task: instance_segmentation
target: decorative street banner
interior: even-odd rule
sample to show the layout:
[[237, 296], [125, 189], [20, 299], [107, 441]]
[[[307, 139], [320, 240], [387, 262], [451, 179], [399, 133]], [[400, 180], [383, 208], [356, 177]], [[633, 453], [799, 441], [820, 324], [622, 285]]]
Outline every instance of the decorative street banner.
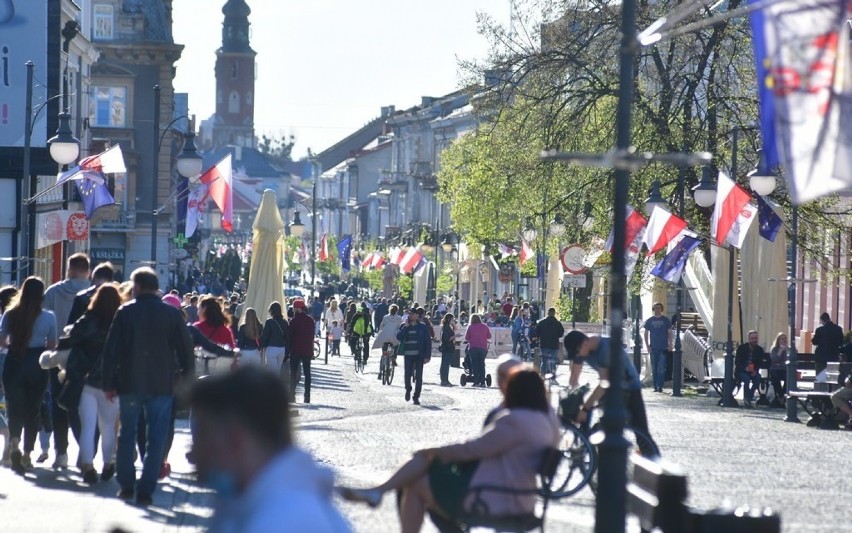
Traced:
[[89, 223], [84, 212], [78, 211], [60, 210], [36, 214], [36, 225], [38, 229], [36, 236], [36, 248], [40, 249], [62, 241], [86, 241], [89, 237]]
[[751, 20], [760, 104], [760, 123], [767, 170], [783, 164], [794, 203], [800, 204], [852, 186], [852, 137], [847, 126], [852, 118], [852, 74], [850, 70], [849, 0], [791, 0], [770, 3], [752, 13]]
[[[48, 2], [28, 0], [3, 0], [4, 9], [0, 10], [0, 147], [22, 147], [24, 143], [25, 126], [26, 73], [26, 61], [34, 62], [34, 77], [38, 80], [46, 80], [48, 75], [47, 52], [48, 29], [47, 10]], [[37, 117], [33, 130], [31, 142], [33, 147], [44, 146], [47, 138], [47, 113], [45, 108]], [[46, 90], [41, 83], [34, 82], [33, 95], [34, 106], [39, 105], [47, 98]]]

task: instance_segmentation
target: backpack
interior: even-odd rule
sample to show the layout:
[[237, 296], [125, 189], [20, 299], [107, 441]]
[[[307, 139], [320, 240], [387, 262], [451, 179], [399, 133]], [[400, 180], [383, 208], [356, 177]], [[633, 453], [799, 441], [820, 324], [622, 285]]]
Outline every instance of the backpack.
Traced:
[[370, 322], [364, 314], [355, 317], [353, 325], [352, 330], [355, 335], [362, 336], [372, 334], [372, 328]]

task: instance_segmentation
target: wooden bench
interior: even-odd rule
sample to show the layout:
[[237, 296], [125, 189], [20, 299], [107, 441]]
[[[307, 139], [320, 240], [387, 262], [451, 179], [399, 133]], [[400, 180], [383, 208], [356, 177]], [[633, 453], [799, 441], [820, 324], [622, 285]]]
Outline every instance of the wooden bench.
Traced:
[[[555, 499], [551, 486], [561, 461], [566, 457], [561, 450], [553, 448], [545, 451], [538, 471], [538, 485], [536, 489], [526, 490], [497, 486], [475, 486], [468, 489], [473, 498], [470, 511], [466, 512], [455, 520], [450, 519], [438, 513], [429, 511], [431, 519], [441, 533], [452, 533], [467, 532], [474, 528], [486, 528], [494, 531], [524, 533], [537, 529], [544, 533], [546, 513], [550, 502]], [[482, 495], [489, 492], [516, 495], [535, 495], [541, 503], [541, 514], [530, 513], [522, 515], [492, 516]]]
[[826, 367], [827, 379], [825, 383], [816, 383], [811, 379], [811, 388], [807, 390], [798, 390], [789, 392], [789, 396], [795, 399], [803, 407], [810, 417], [807, 423], [808, 427], [817, 427], [821, 429], [838, 429], [839, 425], [837, 420], [838, 410], [831, 402], [831, 396], [834, 390], [841, 386], [844, 379], [852, 370], [852, 363], [829, 362]]
[[700, 511], [690, 508], [686, 503], [688, 493], [686, 476], [677, 466], [647, 459], [634, 453], [631, 457], [633, 468], [633, 479], [627, 488], [627, 498], [628, 512], [638, 518], [643, 533], [658, 530], [664, 533], [781, 533], [781, 517], [768, 509], [749, 509]]

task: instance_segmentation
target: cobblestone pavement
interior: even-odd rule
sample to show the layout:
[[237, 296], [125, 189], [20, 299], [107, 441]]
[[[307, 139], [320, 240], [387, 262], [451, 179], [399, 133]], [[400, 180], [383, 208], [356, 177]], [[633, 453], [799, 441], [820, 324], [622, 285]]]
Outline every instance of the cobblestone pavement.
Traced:
[[[680, 465], [690, 478], [690, 504], [707, 510], [725, 503], [770, 507], [781, 512], [784, 532], [848, 530], [848, 513], [839, 502], [852, 492], [852, 432], [824, 431], [782, 422], [783, 411], [763, 408], [722, 410], [713, 399], [693, 394], [680, 398], [649, 392], [645, 394], [651, 430], [666, 459]], [[350, 357], [332, 358], [326, 367], [320, 358], [314, 365], [314, 388], [311, 405], [296, 404], [299, 416], [295, 419], [298, 443], [337, 471], [340, 484], [367, 486], [383, 481], [416, 450], [477, 436], [486, 412], [500, 400], [498, 390], [438, 386], [439, 359], [425, 366], [425, 383], [420, 407], [404, 402], [401, 367], [392, 386], [383, 386], [376, 378], [378, 354], [369, 361], [366, 374], [355, 375]], [[193, 531], [203, 529], [212, 512], [214, 496], [194, 482], [191, 468], [183, 457], [190, 441], [185, 422], [181, 422], [170, 458], [174, 475], [160, 484], [152, 507], [146, 510], [116, 500], [116, 482], [99, 484], [94, 490], [83, 485], [75, 469], [60, 473], [39, 466], [23, 480], [6, 469], [0, 469], [0, 515], [4, 531], [29, 532], [107, 531], [116, 525], [130, 531]], [[595, 499], [587, 488], [575, 496], [553, 505], [548, 514], [548, 531], [592, 531]], [[398, 532], [394, 497], [387, 498], [377, 510], [340, 501], [340, 507], [358, 532]], [[456, 384], [462, 371], [452, 369], [451, 380]], [[487, 360], [488, 370], [494, 374], [494, 360]], [[427, 522], [424, 531], [437, 531]]]

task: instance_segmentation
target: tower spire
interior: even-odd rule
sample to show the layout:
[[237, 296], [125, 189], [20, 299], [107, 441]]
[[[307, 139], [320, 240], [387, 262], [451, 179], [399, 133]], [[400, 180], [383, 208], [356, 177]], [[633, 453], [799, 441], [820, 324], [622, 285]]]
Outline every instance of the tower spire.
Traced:
[[248, 18], [251, 12], [251, 10], [244, 0], [228, 0], [222, 9], [224, 16], [222, 35], [222, 46], [221, 50], [224, 52], [252, 52], [249, 40], [249, 23]]

